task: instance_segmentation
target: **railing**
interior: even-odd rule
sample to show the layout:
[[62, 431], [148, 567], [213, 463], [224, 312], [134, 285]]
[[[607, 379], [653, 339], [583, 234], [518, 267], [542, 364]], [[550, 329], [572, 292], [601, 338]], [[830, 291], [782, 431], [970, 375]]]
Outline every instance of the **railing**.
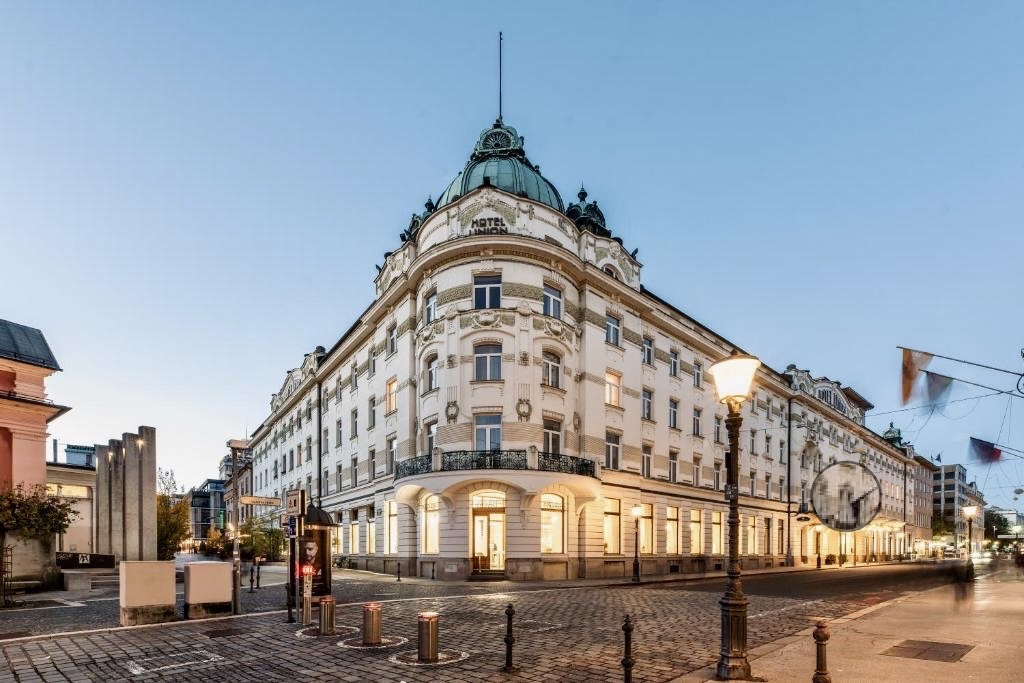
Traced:
[[523, 450], [496, 450], [464, 451], [450, 451], [442, 454], [441, 471], [447, 471], [485, 469], [528, 470], [527, 452]]
[[[585, 458], [557, 453], [539, 452], [536, 468], [531, 467], [526, 450], [460, 450], [441, 453], [440, 471], [458, 471], [488, 469], [513, 470], [533, 470], [596, 477], [596, 467], [594, 462]], [[433, 472], [432, 455], [422, 455], [395, 464], [395, 479]]]
[[432, 472], [432, 455], [425, 455], [416, 457], [396, 463], [395, 474], [395, 479]]
[[540, 452], [538, 456], [538, 470], [595, 477], [596, 473], [595, 463], [587, 459], [558, 453]]

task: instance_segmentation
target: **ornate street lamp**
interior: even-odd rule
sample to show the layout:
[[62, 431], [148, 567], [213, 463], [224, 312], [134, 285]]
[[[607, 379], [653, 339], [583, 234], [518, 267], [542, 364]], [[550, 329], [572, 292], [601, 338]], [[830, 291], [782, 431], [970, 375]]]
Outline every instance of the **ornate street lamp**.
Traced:
[[631, 513], [634, 519], [634, 528], [635, 532], [634, 545], [634, 555], [632, 577], [632, 582], [636, 583], [640, 582], [639, 542], [638, 540], [639, 526], [639, 520], [643, 510], [642, 505], [638, 503], [631, 508]]
[[1013, 525], [1012, 529], [1011, 529], [1015, 536], [1015, 552], [1019, 554], [1020, 552], [1020, 543], [1019, 536], [1022, 526], [1018, 524], [1019, 525]]
[[757, 358], [734, 351], [729, 357], [712, 365], [708, 370], [714, 381], [718, 400], [727, 405], [728, 413], [725, 421], [729, 440], [728, 456], [726, 461], [727, 479], [725, 493], [729, 506], [728, 526], [729, 532], [729, 556], [726, 591], [720, 600], [721, 614], [721, 641], [720, 658], [717, 665], [717, 679], [722, 680], [750, 680], [750, 666], [747, 656], [747, 600], [742, 591], [739, 558], [738, 454], [740, 429], [742, 422], [740, 410], [742, 402], [748, 398], [753, 377], [761, 363]]

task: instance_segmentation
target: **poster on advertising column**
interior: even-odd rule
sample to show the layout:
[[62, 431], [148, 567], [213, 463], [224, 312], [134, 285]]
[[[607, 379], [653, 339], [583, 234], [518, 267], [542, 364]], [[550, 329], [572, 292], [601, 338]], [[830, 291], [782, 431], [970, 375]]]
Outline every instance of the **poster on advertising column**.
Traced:
[[327, 530], [319, 529], [315, 530], [307, 529], [304, 535], [299, 538], [299, 547], [296, 576], [300, 582], [308, 566], [312, 580], [312, 596], [326, 596], [331, 594], [330, 587], [329, 543]]

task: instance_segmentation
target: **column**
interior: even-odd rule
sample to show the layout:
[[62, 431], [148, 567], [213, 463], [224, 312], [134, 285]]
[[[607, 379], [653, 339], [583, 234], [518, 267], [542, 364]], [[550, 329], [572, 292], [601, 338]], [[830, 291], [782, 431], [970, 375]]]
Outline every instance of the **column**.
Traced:
[[156, 443], [155, 428], [144, 426], [139, 426], [139, 435], [142, 441], [139, 460], [140, 464], [139, 512], [140, 520], [140, 547], [142, 560], [157, 560], [156, 477]]
[[111, 552], [118, 561], [125, 557], [124, 531], [124, 495], [125, 491], [124, 470], [124, 455], [121, 441], [112, 438], [108, 443], [110, 471], [110, 538]]
[[110, 510], [111, 499], [110, 478], [110, 465], [107, 446], [95, 444], [96, 462], [96, 482], [95, 497], [96, 515], [95, 544], [96, 552], [100, 554], [111, 554], [110, 528], [111, 519]]
[[141, 560], [140, 543], [140, 514], [139, 499], [142, 488], [139, 440], [138, 435], [130, 433], [122, 433], [124, 496], [123, 500], [124, 534], [124, 560]]

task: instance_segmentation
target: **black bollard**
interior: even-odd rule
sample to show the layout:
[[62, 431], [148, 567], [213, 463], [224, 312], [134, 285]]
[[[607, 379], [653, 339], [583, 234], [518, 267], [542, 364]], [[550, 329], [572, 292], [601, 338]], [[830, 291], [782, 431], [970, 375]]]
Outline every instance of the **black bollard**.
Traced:
[[623, 683], [631, 683], [632, 679], [632, 671], [635, 661], [632, 655], [632, 646], [631, 642], [632, 638], [633, 624], [631, 617], [626, 614], [622, 628], [625, 640], [624, 647], [624, 656], [621, 662], [624, 672]]
[[435, 581], [435, 562], [431, 562], [431, 579]]
[[396, 577], [397, 575], [397, 582], [401, 582], [401, 565], [400, 560], [397, 564]]
[[831, 683], [831, 678], [827, 668], [826, 648], [830, 635], [826, 622], [819, 620], [813, 633], [813, 637], [816, 644], [816, 669], [812, 679], [812, 683]]
[[287, 604], [287, 623], [295, 623], [295, 619], [293, 612], [294, 597], [292, 584], [290, 583], [286, 583]]
[[505, 610], [505, 614], [507, 618], [506, 633], [504, 640], [506, 647], [505, 664], [502, 671], [509, 672], [514, 671], [512, 660], [513, 645], [515, 641], [513, 634], [513, 618], [515, 611], [512, 604], [509, 604]]
[[260, 566], [261, 566], [259, 562], [257, 562], [256, 569], [256, 588], [259, 589], [260, 587]]
[[250, 588], [249, 592], [252, 593], [254, 592], [254, 584], [255, 576], [254, 572], [255, 572], [254, 568], [251, 564], [250, 567], [249, 578]]

